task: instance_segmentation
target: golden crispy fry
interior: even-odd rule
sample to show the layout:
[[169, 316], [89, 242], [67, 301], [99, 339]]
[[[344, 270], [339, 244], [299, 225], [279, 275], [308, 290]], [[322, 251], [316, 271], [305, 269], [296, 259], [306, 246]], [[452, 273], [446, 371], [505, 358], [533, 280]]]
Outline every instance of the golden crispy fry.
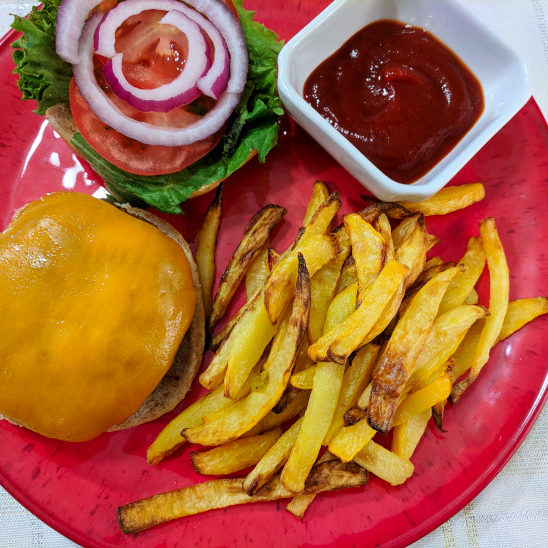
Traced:
[[308, 204], [305, 216], [303, 222], [303, 226], [306, 227], [309, 223], [313, 216], [319, 208], [321, 204], [325, 202], [329, 197], [331, 193], [327, 185], [320, 181], [315, 181], [313, 188], [313, 192], [310, 200]]
[[297, 244], [302, 242], [303, 243], [310, 238], [330, 232], [331, 223], [341, 206], [341, 202], [338, 193], [334, 192], [322, 203], [321, 203], [304, 228], [301, 238], [297, 238]]
[[509, 303], [503, 324], [497, 340], [499, 341], [504, 339], [540, 315], [548, 313], [548, 299], [545, 297], [538, 297], [534, 298], [527, 298], [514, 300]]
[[217, 189], [214, 200], [210, 205], [206, 213], [198, 238], [198, 243], [196, 255], [196, 262], [199, 274], [205, 311], [206, 321], [210, 318], [212, 299], [212, 293], [215, 277], [215, 254], [216, 242], [221, 219], [221, 214], [223, 190], [223, 185], [220, 185]]
[[454, 381], [457, 381], [465, 372], [469, 370], [473, 358], [475, 353], [478, 341], [485, 324], [485, 319], [480, 319], [474, 323], [468, 331], [452, 357], [454, 362], [452, 371]]
[[409, 460], [412, 456], [416, 448], [426, 429], [428, 422], [432, 415], [432, 410], [429, 408], [424, 411], [410, 418], [406, 421], [394, 428], [391, 449], [396, 455]]
[[357, 407], [362, 410], [366, 410], [368, 408], [370, 399], [371, 391], [371, 383], [369, 383], [364, 390], [357, 402]]
[[221, 384], [225, 376], [231, 344], [230, 338], [226, 338], [205, 370], [200, 374], [199, 379], [200, 384], [209, 390], [213, 390]]
[[299, 519], [302, 520], [306, 511], [317, 495], [313, 494], [298, 494], [293, 497], [291, 501], [287, 504], [286, 509], [292, 514]]
[[465, 304], [470, 304], [475, 305], [479, 302], [479, 297], [475, 289], [472, 289], [468, 295], [465, 300]]
[[240, 438], [221, 446], [205, 451], [195, 451], [191, 453], [191, 462], [194, 469], [197, 473], [204, 475], [224, 475], [234, 473], [254, 465], [259, 461], [276, 442], [282, 434], [282, 430], [280, 426], [278, 428], [259, 435]]
[[462, 269], [454, 278], [448, 288], [440, 304], [439, 315], [451, 309], [464, 303], [471, 291], [472, 291], [484, 268], [486, 260], [482, 242], [480, 238], [473, 237], [468, 242], [466, 251], [459, 264]]
[[344, 462], [351, 461], [370, 441], [377, 432], [368, 425], [367, 420], [364, 419], [349, 426], [341, 428], [333, 438], [329, 445], [329, 450]]
[[275, 250], [271, 248], [269, 248], [269, 259], [271, 267], [272, 267], [278, 262], [280, 258], [280, 254]]
[[446, 399], [437, 403], [431, 408], [431, 413], [434, 423], [438, 429], [442, 432], [446, 432], [443, 427], [443, 420], [444, 412], [447, 401]]
[[[310, 494], [299, 494], [293, 497], [291, 501], [287, 504], [286, 509], [296, 517], [299, 519], [303, 518], [305, 512], [316, 496], [315, 492]], [[337, 459], [329, 451], [325, 451], [321, 458], [316, 462], [319, 464]]]
[[430, 408], [440, 401], [444, 401], [450, 394], [452, 385], [451, 379], [448, 374], [443, 374], [430, 384], [423, 388], [415, 392], [410, 393], [399, 406], [394, 416], [393, 425], [397, 426], [408, 420], [412, 417]]
[[224, 314], [235, 292], [250, 266], [268, 240], [271, 232], [287, 212], [285, 208], [274, 205], [267, 205], [254, 215], [246, 227], [241, 241], [221, 277], [218, 289], [213, 302], [212, 311], [209, 320], [209, 327], [211, 331]]
[[412, 234], [420, 220], [423, 222], [423, 218], [420, 213], [415, 213], [403, 219], [394, 229], [391, 234], [393, 242], [395, 249], [399, 248], [404, 241]]
[[[277, 476], [252, 498], [243, 490], [241, 478], [229, 479], [219, 479], [156, 495], [118, 508], [117, 516], [119, 525], [123, 533], [132, 534], [168, 521], [214, 509], [260, 501], [272, 501], [291, 497], [295, 494], [286, 489]], [[303, 493], [317, 493], [341, 488], [361, 486], [367, 484], [367, 471], [354, 463], [342, 463], [336, 460], [316, 465], [307, 479]]]
[[[406, 265], [409, 269], [405, 282], [405, 288], [411, 287], [423, 270], [428, 248], [428, 234], [425, 227], [424, 219], [421, 215], [417, 220], [415, 227], [412, 231], [396, 248], [396, 260], [402, 264]], [[396, 245], [396, 241], [394, 237], [397, 229], [393, 231], [394, 245]]]
[[267, 241], [263, 246], [258, 254], [250, 265], [245, 278], [246, 295], [248, 300], [251, 299], [264, 284], [270, 271], [269, 262], [269, 242]]
[[[391, 219], [403, 219], [413, 214], [401, 205], [394, 202], [375, 202], [358, 213], [368, 222], [373, 223], [380, 215], [384, 213]], [[371, 197], [363, 196], [361, 198], [367, 201], [371, 201]]]
[[298, 416], [305, 410], [309, 400], [310, 391], [306, 390], [300, 390], [294, 398], [289, 403], [281, 413], [275, 413], [271, 411], [254, 427], [245, 434], [247, 435], [252, 435], [267, 431], [281, 425]]
[[423, 270], [416, 280], [412, 288], [407, 291], [405, 300], [411, 297], [410, 293], [416, 292], [423, 285], [429, 280], [437, 274], [452, 267], [456, 266], [456, 263], [452, 262], [442, 262], [441, 264], [437, 264], [427, 267], [425, 262]]
[[387, 216], [384, 212], [374, 221], [374, 227], [382, 236], [384, 240], [386, 247], [386, 251], [384, 260], [384, 264], [395, 258], [395, 251], [394, 244], [392, 239], [391, 230], [391, 226]]
[[339, 281], [342, 265], [347, 257], [347, 253], [340, 253], [334, 260], [326, 264], [311, 277], [311, 308], [308, 329], [308, 340], [310, 344], [314, 343], [321, 335], [323, 331], [325, 319], [328, 307], [335, 294], [336, 287]]
[[371, 441], [355, 456], [354, 461], [362, 467], [394, 486], [402, 484], [413, 474], [414, 468], [413, 464], [408, 460], [401, 457], [372, 441]]
[[358, 283], [357, 281], [348, 286], [335, 296], [329, 305], [324, 325], [324, 332], [329, 332], [351, 315], [356, 308], [357, 300]]
[[458, 186], [446, 187], [442, 189], [432, 197], [420, 202], [398, 202], [407, 209], [413, 212], [420, 212], [426, 216], [437, 215], [444, 215], [464, 208], [484, 199], [485, 195], [485, 191], [482, 183], [474, 183], [470, 184], [462, 184]]
[[341, 270], [341, 273], [335, 293], [338, 294], [348, 286], [354, 283], [358, 280], [356, 267], [354, 257], [351, 255], [349, 255], [346, 260]]
[[344, 374], [342, 385], [336, 409], [328, 431], [324, 439], [324, 445], [328, 445], [334, 436], [344, 425], [344, 418], [345, 414], [356, 402], [359, 396], [370, 382], [372, 373], [379, 353], [380, 347], [372, 343], [369, 343], [358, 351], [354, 357], [351, 366], [347, 368]]
[[489, 315], [485, 320], [485, 324], [476, 347], [475, 353], [470, 364], [470, 373], [466, 378], [456, 384], [452, 393], [452, 401], [456, 402], [469, 385], [476, 379], [482, 368], [488, 360], [491, 348], [496, 342], [502, 327], [508, 307], [509, 287], [509, 272], [504, 251], [498, 235], [494, 218], [487, 218], [480, 223], [480, 233], [487, 260], [490, 279], [490, 290]]
[[276, 327], [270, 323], [264, 303], [263, 293], [259, 292], [250, 308], [240, 319], [231, 332], [227, 341], [230, 345], [224, 382], [226, 396], [236, 400], [249, 374], [262, 355], [265, 349], [276, 333]]
[[297, 388], [306, 390], [308, 389], [312, 389], [315, 374], [317, 369], [317, 365], [315, 364], [308, 368], [299, 372], [292, 374], [290, 381], [291, 385]]
[[454, 267], [439, 274], [430, 280], [414, 297], [409, 306], [397, 324], [373, 374], [371, 398], [368, 410], [368, 421], [373, 428], [384, 433], [390, 429], [398, 400], [403, 391], [410, 374], [431, 330], [442, 297], [450, 281], [458, 273], [458, 268]]
[[447, 361], [455, 352], [471, 326], [479, 319], [484, 317], [487, 312], [485, 308], [472, 305], [461, 305], [437, 317], [424, 346], [417, 359], [415, 366], [407, 384], [407, 389], [414, 390], [423, 387], [433, 381]]
[[[367, 335], [371, 330], [391, 298], [397, 291], [407, 272], [407, 268], [394, 260], [387, 264], [363, 295], [362, 301], [358, 308], [339, 325], [322, 336], [315, 344], [310, 346], [308, 350], [309, 355], [314, 361], [329, 360], [344, 364], [349, 355], [360, 346], [369, 341]], [[327, 346], [327, 352], [323, 352]]]
[[350, 237], [352, 245], [352, 254], [356, 264], [359, 283], [359, 301], [362, 294], [379, 274], [383, 266], [386, 252], [387, 246], [382, 235], [378, 232], [358, 214], [349, 214], [344, 217], [344, 224], [347, 232]]
[[263, 455], [251, 472], [247, 475], [243, 482], [243, 490], [251, 496], [254, 494], [264, 485], [269, 482], [272, 478], [286, 462], [295, 443], [302, 423], [302, 418], [300, 418], [280, 437], [277, 440]]
[[307, 477], [318, 455], [323, 440], [331, 422], [338, 398], [344, 372], [344, 366], [327, 362], [322, 362], [318, 364], [310, 399], [295, 443], [281, 474], [281, 481], [286, 488], [295, 493], [302, 491]]
[[267, 279], [264, 298], [265, 306], [271, 323], [275, 324], [281, 316], [294, 293], [298, 262], [297, 253], [301, 253], [304, 257], [310, 276], [312, 276], [327, 263], [336, 257], [341, 250], [336, 238], [331, 235], [321, 234], [304, 240], [304, 236], [294, 250], [284, 257], [275, 265]]
[[224, 396], [224, 387], [218, 386], [217, 388], [205, 395], [185, 409], [176, 417], [168, 423], [149, 447], [147, 453], [147, 460], [149, 464], [157, 464], [164, 458], [176, 451], [179, 447], [185, 443], [185, 439], [180, 435], [183, 429], [201, 424], [202, 417], [229, 406], [234, 401]]
[[228, 408], [204, 418], [204, 424], [184, 430], [182, 435], [189, 441], [206, 445], [218, 445], [232, 440], [240, 436], [255, 426], [276, 404], [282, 395], [288, 383], [290, 375], [298, 354], [302, 338], [307, 326], [310, 303], [310, 297], [309, 276], [303, 256], [299, 254], [299, 269], [296, 293], [291, 313], [282, 323], [274, 339], [268, 359], [264, 367], [267, 382], [251, 391], [249, 395], [238, 401]]
[[437, 256], [433, 257], [426, 261], [424, 266], [424, 270], [426, 270], [434, 266], [438, 266], [444, 264], [444, 260]]

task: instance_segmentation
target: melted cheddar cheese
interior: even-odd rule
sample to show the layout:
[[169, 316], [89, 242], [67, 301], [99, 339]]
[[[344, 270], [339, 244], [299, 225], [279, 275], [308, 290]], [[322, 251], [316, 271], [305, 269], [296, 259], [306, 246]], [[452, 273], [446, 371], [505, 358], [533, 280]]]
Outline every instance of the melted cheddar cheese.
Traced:
[[59, 192], [47, 196], [24, 207], [0, 237], [0, 414], [45, 436], [70, 441], [89, 440], [114, 425], [121, 423], [137, 410], [171, 366], [178, 347], [193, 318], [196, 297], [188, 260], [178, 244], [151, 224], [137, 219], [109, 204], [83, 194]]

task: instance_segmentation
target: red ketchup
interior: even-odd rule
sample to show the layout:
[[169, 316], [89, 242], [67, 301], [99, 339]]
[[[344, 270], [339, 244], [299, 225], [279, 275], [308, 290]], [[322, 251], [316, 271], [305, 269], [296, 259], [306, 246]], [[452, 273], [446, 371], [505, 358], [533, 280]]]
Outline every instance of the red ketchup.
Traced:
[[303, 92], [305, 99], [327, 120], [385, 174], [394, 180], [403, 183], [414, 182], [428, 172], [453, 148], [472, 126], [481, 114], [484, 104], [481, 86], [469, 69], [444, 45], [423, 29], [389, 20], [380, 20], [365, 27], [352, 36], [343, 46], [318, 66], [307, 79]]

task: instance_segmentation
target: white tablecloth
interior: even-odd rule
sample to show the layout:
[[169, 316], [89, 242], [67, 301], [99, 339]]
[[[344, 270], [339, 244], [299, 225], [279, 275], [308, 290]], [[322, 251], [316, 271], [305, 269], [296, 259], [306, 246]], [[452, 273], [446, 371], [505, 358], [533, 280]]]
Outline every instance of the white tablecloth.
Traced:
[[[484, 491], [458, 514], [415, 544], [415, 548], [436, 547], [524, 547], [536, 548], [548, 546], [548, 410], [544, 409], [527, 439], [506, 466]], [[544, 114], [548, 118], [548, 0], [462, 0], [480, 14], [484, 20], [505, 37], [510, 45], [521, 54], [528, 67], [532, 91]], [[58, 547], [77, 546], [33, 516], [0, 487], [0, 548]], [[25, 14], [35, 2], [27, 0], [15, 1], [0, 0], [0, 35], [5, 33], [11, 22], [10, 13]]]

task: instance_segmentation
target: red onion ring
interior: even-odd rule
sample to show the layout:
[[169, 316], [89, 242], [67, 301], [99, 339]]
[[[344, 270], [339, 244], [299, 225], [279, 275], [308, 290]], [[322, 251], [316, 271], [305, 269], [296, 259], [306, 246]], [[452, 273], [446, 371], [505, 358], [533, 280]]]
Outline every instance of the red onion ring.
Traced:
[[100, 4], [102, 0], [63, 0], [59, 7], [56, 22], [56, 52], [62, 59], [72, 64], [78, 63], [78, 43], [83, 30], [84, 25], [90, 11]]
[[[226, 87], [229, 79], [229, 54], [223, 37], [215, 25], [198, 12], [205, 13], [204, 8], [210, 12], [214, 7], [219, 5], [224, 8], [220, 14], [228, 12], [233, 20], [235, 16], [220, 1], [216, 2], [199, 0], [190, 1], [186, 4], [193, 5], [197, 8], [193, 9], [177, 0], [125, 0], [107, 13], [96, 31], [94, 41], [96, 53], [107, 58], [115, 57], [116, 30], [131, 16], [146, 10], [154, 9], [168, 12], [174, 10], [181, 12], [200, 26], [210, 39], [214, 47], [213, 62], [208, 72], [198, 80], [198, 90], [217, 100]], [[204, 9], [200, 9], [199, 5], [203, 5]]]
[[92, 110], [101, 120], [120, 133], [145, 144], [169, 146], [185, 146], [201, 140], [221, 129], [239, 102], [246, 81], [248, 64], [246, 47], [241, 28], [238, 21], [226, 6], [212, 0], [189, 0], [189, 4], [199, 4], [201, 10], [222, 33], [226, 41], [231, 60], [231, 71], [226, 90], [212, 109], [200, 120], [184, 128], [163, 127], [142, 123], [123, 114], [110, 100], [98, 84], [94, 75], [94, 34], [101, 21], [101, 15], [97, 14], [90, 18], [84, 27], [79, 46], [79, 62], [73, 66], [74, 77], [80, 91]]
[[211, 64], [209, 52], [209, 46], [205, 39], [200, 26], [179, 11], [172, 10], [160, 20], [159, 24], [173, 25], [186, 35], [189, 47], [186, 61], [183, 70], [172, 82], [152, 89], [141, 89], [129, 84], [123, 72], [123, 53], [116, 53], [105, 65], [103, 70], [106, 81], [117, 95], [138, 110], [146, 112], [150, 111], [167, 112], [173, 109], [190, 103], [200, 96], [201, 92], [197, 84], [198, 79], [207, 72]]

